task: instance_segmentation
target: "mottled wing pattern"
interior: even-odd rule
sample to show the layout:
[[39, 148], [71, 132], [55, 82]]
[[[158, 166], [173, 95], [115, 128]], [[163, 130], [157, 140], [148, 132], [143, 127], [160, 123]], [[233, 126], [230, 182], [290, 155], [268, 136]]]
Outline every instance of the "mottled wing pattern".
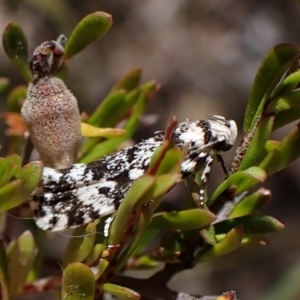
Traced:
[[[75, 164], [67, 169], [57, 170], [45, 167], [40, 185], [33, 194], [31, 206], [38, 226], [44, 230], [59, 231], [89, 223], [100, 217], [114, 213], [120, 204], [133, 181], [145, 174], [152, 156], [154, 152], [164, 139], [164, 132], [160, 131], [155, 133], [154, 137], [143, 141], [133, 146], [121, 150], [89, 164]], [[228, 142], [231, 137], [229, 128], [224, 118], [216, 116], [224, 122], [220, 124], [213, 120], [180, 123], [175, 129], [172, 136], [175, 144], [181, 148], [189, 146], [188, 153], [181, 166], [183, 179], [203, 169], [202, 179], [205, 185], [216, 150], [226, 151], [232, 141]], [[224, 140], [227, 148], [223, 149]]]
[[118, 207], [128, 189], [134, 180], [142, 176], [148, 168], [151, 157], [155, 150], [161, 143], [163, 136], [160, 134], [155, 137], [137, 144], [132, 147], [126, 148], [92, 163], [86, 164], [74, 164], [71, 168], [59, 170], [45, 167], [40, 187], [35, 191], [32, 200], [32, 207], [37, 225], [44, 230], [60, 231], [64, 229], [89, 223], [98, 218], [113, 213]]

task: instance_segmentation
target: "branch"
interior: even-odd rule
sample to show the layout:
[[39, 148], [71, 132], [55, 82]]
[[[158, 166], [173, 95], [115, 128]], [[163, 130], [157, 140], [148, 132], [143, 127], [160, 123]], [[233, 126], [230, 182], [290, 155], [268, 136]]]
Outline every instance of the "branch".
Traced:
[[[119, 275], [113, 277], [110, 281], [111, 283], [129, 288], [135, 291], [140, 294], [142, 300], [155, 300], [159, 299], [170, 300], [237, 300], [235, 292], [232, 291], [223, 293], [223, 296], [205, 296], [195, 295], [177, 292], [171, 290], [167, 288], [164, 282], [166, 279], [161, 282], [157, 281], [160, 277], [161, 279], [163, 274], [160, 270], [155, 277], [156, 274], [148, 279], [141, 279], [135, 278]], [[32, 294], [44, 292], [48, 292], [56, 288], [61, 288], [61, 276], [54, 276], [36, 281], [24, 285], [21, 295], [28, 294]], [[171, 268], [167, 267], [165, 272]]]
[[205, 296], [195, 295], [183, 293], [178, 293], [173, 291], [169, 289], [162, 283], [157, 283], [152, 280], [153, 277], [146, 279], [141, 279], [124, 276], [116, 276], [112, 279], [111, 283], [115, 284], [129, 288], [138, 292], [143, 300], [155, 300], [159, 299], [168, 300], [237, 300], [235, 292], [232, 291], [223, 293], [223, 296]]

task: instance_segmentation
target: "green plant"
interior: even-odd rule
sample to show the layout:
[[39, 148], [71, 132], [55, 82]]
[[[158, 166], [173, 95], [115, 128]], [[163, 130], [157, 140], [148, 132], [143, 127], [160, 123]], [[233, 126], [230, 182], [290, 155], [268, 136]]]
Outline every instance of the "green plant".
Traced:
[[[197, 209], [194, 199], [197, 183], [192, 186], [189, 199], [185, 199], [183, 211], [168, 213], [164, 212], [156, 214], [154, 210], [171, 187], [177, 182], [184, 153], [172, 144], [169, 136], [152, 158], [149, 172], [135, 182], [127, 193], [117, 213], [108, 238], [102, 236], [105, 218], [74, 230], [64, 257], [62, 274], [41, 279], [39, 274], [44, 257], [42, 248], [48, 235], [31, 223], [29, 229], [8, 244], [1, 240], [0, 247], [0, 278], [2, 299], [10, 299], [18, 294], [37, 293], [61, 287], [60, 299], [100, 299], [105, 291], [120, 299], [175, 299], [177, 294], [165, 287], [169, 280], [177, 273], [201, 263], [226, 254], [242, 246], [266, 244], [265, 234], [281, 230], [284, 226], [272, 217], [258, 214], [258, 210], [270, 199], [270, 193], [265, 189], [252, 190], [257, 185], [265, 181], [267, 177], [283, 169], [300, 156], [299, 124], [281, 141], [270, 140], [271, 132], [300, 118], [300, 111], [298, 101], [300, 74], [296, 47], [287, 43], [272, 48], [262, 63], [254, 82], [244, 119], [244, 137], [230, 170], [230, 175], [206, 200], [208, 209]], [[141, 68], [136, 68], [127, 73], [112, 89], [93, 114], [84, 120], [82, 131], [88, 138], [80, 148], [80, 162], [91, 162], [115, 150], [132, 137], [149, 100], [159, 88], [155, 81], [140, 84]], [[19, 156], [13, 154], [0, 161], [0, 208], [3, 228], [5, 228], [5, 211], [22, 206], [39, 182], [43, 167], [40, 162], [27, 163], [29, 149], [23, 158], [24, 167]], [[71, 58], [108, 31], [112, 23], [111, 16], [101, 11], [87, 16], [76, 26], [65, 46], [64, 62], [68, 63]], [[8, 56], [28, 83], [33, 81], [28, 62], [26, 38], [19, 24], [9, 23], [3, 33], [3, 46]], [[26, 99], [26, 86], [19, 86], [10, 92], [7, 102], [7, 112], [2, 116], [11, 126], [9, 133], [16, 135], [10, 137], [9, 152], [16, 153], [23, 142], [20, 136], [26, 129], [20, 117], [20, 99]], [[159, 263], [164, 263], [164, 268], [147, 279], [135, 279], [121, 274], [127, 270], [154, 269]], [[212, 299], [235, 299], [234, 292], [227, 292]], [[105, 128], [116, 126], [122, 120], [126, 120], [123, 132]], [[150, 251], [148, 245], [160, 238], [160, 247]], [[66, 70], [65, 66], [57, 75], [65, 79]], [[175, 123], [171, 123], [168, 128], [170, 132]], [[192, 295], [184, 295], [189, 299], [194, 299]], [[7, 83], [2, 79], [0, 87]]]

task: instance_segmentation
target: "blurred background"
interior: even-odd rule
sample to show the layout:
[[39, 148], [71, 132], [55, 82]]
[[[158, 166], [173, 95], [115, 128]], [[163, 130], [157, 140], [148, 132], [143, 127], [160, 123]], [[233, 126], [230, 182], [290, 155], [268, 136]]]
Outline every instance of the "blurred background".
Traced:
[[[116, 81], [132, 68], [138, 65], [143, 68], [143, 82], [154, 79], [162, 85], [161, 89], [152, 101], [147, 111], [148, 115], [157, 115], [157, 122], [150, 126], [141, 126], [135, 138], [136, 141], [150, 136], [155, 130], [164, 128], [170, 117], [175, 114], [181, 122], [186, 119], [205, 119], [207, 114], [219, 114], [236, 120], [241, 131], [243, 117], [252, 83], [260, 63], [269, 49], [278, 44], [285, 42], [299, 44], [300, 30], [300, 6], [297, 1], [261, 0], [244, 1], [232, 0], [189, 1], [179, 0], [133, 0], [121, 1], [117, 0], [103, 1], [59, 0], [0, 0], [0, 29], [2, 33], [6, 23], [13, 20], [21, 24], [28, 39], [30, 58], [33, 51], [42, 41], [55, 39], [61, 32], [68, 36], [79, 20], [86, 15], [98, 10], [105, 11], [112, 14], [114, 24], [108, 33], [70, 61], [67, 85], [77, 96], [81, 110], [90, 113], [95, 109]], [[202, 294], [217, 294], [227, 290], [236, 290], [240, 300], [262, 299], [264, 294], [272, 288], [299, 259], [300, 239], [299, 240], [300, 190], [299, 186], [300, 164], [296, 162], [286, 170], [270, 178], [264, 186], [272, 190], [272, 200], [263, 212], [277, 218], [286, 225], [283, 232], [267, 236], [271, 244], [265, 247], [245, 248], [212, 262], [199, 265], [196, 269], [182, 273], [173, 279], [169, 286], [178, 291]], [[24, 83], [20, 75], [7, 58], [0, 46], [0, 77], [8, 77], [11, 81], [11, 87]], [[215, 166], [211, 185], [218, 183], [223, 176], [219, 166]], [[274, 133], [274, 139], [281, 139], [292, 128], [287, 128]], [[59, 256], [63, 249], [60, 243], [59, 248], [49, 245], [49, 251]], [[4, 126], [3, 121], [0, 125], [0, 143], [5, 145]], [[229, 165], [234, 154], [232, 150], [225, 158]], [[0, 102], [1, 112], [5, 107], [5, 93]]]

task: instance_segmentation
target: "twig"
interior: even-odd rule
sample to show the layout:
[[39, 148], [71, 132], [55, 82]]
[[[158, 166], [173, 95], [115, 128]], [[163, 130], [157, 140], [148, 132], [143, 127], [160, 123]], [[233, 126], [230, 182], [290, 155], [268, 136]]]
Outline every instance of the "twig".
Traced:
[[[220, 296], [204, 296], [188, 294], [175, 292], [169, 289], [165, 286], [163, 282], [161, 283], [153, 281], [152, 277], [148, 279], [141, 279], [133, 278], [125, 276], [116, 276], [112, 279], [112, 283], [132, 289], [139, 293], [141, 295], [141, 299], [146, 300], [159, 300], [157, 299], [164, 300], [215, 300], [220, 299]], [[223, 299], [233, 300], [237, 300], [236, 295], [234, 291], [232, 291], [223, 293]]]
[[[134, 290], [141, 295], [141, 299], [146, 300], [155, 300], [159, 299], [168, 300], [218, 300], [220, 296], [205, 296], [195, 295], [177, 292], [173, 291], [169, 289], [165, 286], [164, 282], [159, 282], [158, 280], [162, 276], [154, 276], [148, 279], [141, 279], [118, 275], [113, 277], [110, 282], [111, 283], [129, 288]], [[34, 282], [26, 284], [23, 288], [21, 294], [32, 294], [44, 292], [48, 292], [56, 288], [61, 287], [61, 276], [54, 276], [47, 278], [38, 280]], [[235, 292], [231, 291], [232, 292], [225, 292], [222, 299], [236, 300]], [[170, 268], [165, 269], [170, 271]], [[164, 273], [158, 273], [161, 275]]]
[[247, 150], [262, 120], [262, 116], [259, 116], [256, 120], [256, 121], [254, 125], [250, 131], [246, 133], [245, 134], [242, 140], [241, 144], [238, 148], [233, 162], [229, 171], [229, 174], [231, 174], [235, 173], [238, 169]]

